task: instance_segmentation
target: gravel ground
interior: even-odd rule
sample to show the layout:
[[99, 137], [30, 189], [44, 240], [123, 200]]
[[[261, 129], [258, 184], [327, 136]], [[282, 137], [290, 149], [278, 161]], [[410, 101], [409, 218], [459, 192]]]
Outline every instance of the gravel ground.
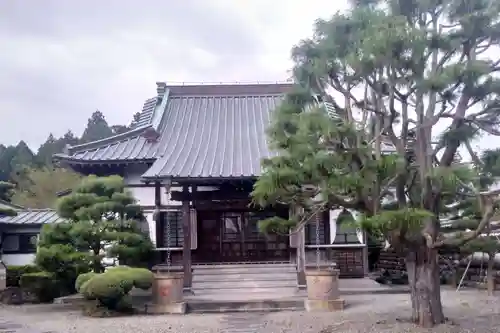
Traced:
[[2, 326], [15, 325], [23, 325], [8, 333], [47, 333], [103, 333], [107, 332], [136, 333], [148, 332], [153, 333], [203, 333], [216, 332], [223, 333], [248, 332], [271, 333], [335, 333], [339, 332], [352, 333], [389, 333], [410, 332], [414, 333], [425, 332], [445, 333], [474, 332], [500, 332], [500, 298], [487, 296], [481, 291], [468, 290], [457, 293], [453, 291], [443, 291], [443, 299], [446, 314], [450, 319], [450, 324], [440, 326], [430, 331], [417, 328], [406, 321], [410, 314], [409, 295], [361, 295], [345, 297], [349, 307], [342, 312], [322, 313], [288, 312], [221, 314], [174, 316], [139, 316], [103, 319], [83, 317], [78, 312], [65, 309], [63, 305], [44, 305], [0, 306], [0, 333], [7, 332]]

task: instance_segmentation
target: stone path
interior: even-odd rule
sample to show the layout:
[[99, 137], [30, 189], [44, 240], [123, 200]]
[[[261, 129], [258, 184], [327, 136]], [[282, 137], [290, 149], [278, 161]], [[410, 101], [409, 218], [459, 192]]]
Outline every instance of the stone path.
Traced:
[[45, 332], [37, 331], [35, 331], [27, 328], [20, 324], [9, 321], [7, 321], [0, 319], [0, 333], [52, 333], [48, 331]]
[[[46, 305], [0, 306], [0, 333], [106, 333], [110, 332], [131, 333], [293, 333], [427, 333], [431, 331], [418, 328], [403, 319], [409, 318], [411, 303], [408, 295], [394, 294], [390, 295], [352, 295], [346, 296], [347, 307], [345, 311], [330, 313], [307, 313], [302, 311], [288, 312], [266, 312], [223, 314], [194, 314], [183, 316], [135, 316], [116, 318], [91, 318], [83, 316], [80, 311], [66, 310], [64, 306]], [[472, 290], [465, 290], [460, 292], [450, 291], [443, 291], [442, 296], [445, 308], [445, 314], [451, 319], [451, 323], [434, 328], [432, 333], [469, 333], [500, 332], [500, 296], [489, 297], [485, 293]]]
[[235, 313], [229, 314], [225, 316], [220, 320], [221, 328], [220, 333], [256, 333], [261, 332], [265, 325], [265, 313], [246, 313]]

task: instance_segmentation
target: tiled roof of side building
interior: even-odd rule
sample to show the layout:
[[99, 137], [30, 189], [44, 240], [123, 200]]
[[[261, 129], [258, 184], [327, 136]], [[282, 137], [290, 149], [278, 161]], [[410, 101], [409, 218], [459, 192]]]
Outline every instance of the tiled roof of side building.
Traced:
[[17, 216], [0, 216], [0, 224], [30, 225], [35, 225], [51, 223], [55, 223], [64, 222], [64, 219], [58, 216], [57, 212], [55, 210], [47, 209], [26, 209], [17, 211]]
[[10, 202], [0, 199], [0, 208], [9, 208], [14, 210], [18, 210], [23, 209], [25, 208], [19, 205], [15, 204], [14, 204]]
[[[254, 84], [161, 86], [154, 111], [151, 116], [150, 125], [138, 127], [120, 136], [81, 146], [73, 147], [68, 155], [58, 157], [74, 163], [92, 163], [110, 161], [141, 161], [148, 160], [155, 161], [152, 167], [144, 174], [144, 178], [169, 177], [185, 178], [230, 177], [251, 177], [260, 175], [260, 160], [272, 155], [267, 146], [265, 131], [270, 121], [270, 113], [275, 109], [292, 85], [288, 84]], [[158, 130], [159, 137], [155, 140], [147, 140], [144, 134], [148, 126]]]

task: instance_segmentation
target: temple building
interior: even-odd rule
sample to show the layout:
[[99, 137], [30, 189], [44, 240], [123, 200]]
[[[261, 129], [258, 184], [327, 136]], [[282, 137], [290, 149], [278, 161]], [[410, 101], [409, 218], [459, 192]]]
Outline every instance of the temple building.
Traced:
[[[296, 262], [298, 257], [305, 258], [305, 263], [314, 261], [318, 247], [322, 261], [336, 262], [342, 277], [363, 277], [367, 271], [367, 249], [364, 233], [359, 230], [336, 228], [337, 212], [326, 212], [321, 219], [319, 234], [320, 244], [316, 244], [315, 225], [308, 226], [302, 234], [265, 236], [258, 232], [257, 221], [272, 215], [288, 216], [289, 207], [278, 206], [265, 210], [250, 205], [250, 192], [261, 171], [261, 159], [272, 156], [267, 144], [265, 131], [270, 121], [270, 116], [290, 88], [291, 84], [171, 85], [157, 82], [157, 95], [145, 101], [139, 120], [130, 131], [98, 141], [70, 147], [64, 153], [55, 156], [60, 163], [83, 174], [107, 175], [120, 174], [146, 213], [151, 238], [156, 245], [158, 264], [167, 261], [167, 247], [173, 263], [182, 265], [186, 274], [191, 274], [191, 268], [197, 264], [224, 263]], [[153, 214], [158, 208], [161, 214]], [[171, 221], [168, 229], [166, 221]]]

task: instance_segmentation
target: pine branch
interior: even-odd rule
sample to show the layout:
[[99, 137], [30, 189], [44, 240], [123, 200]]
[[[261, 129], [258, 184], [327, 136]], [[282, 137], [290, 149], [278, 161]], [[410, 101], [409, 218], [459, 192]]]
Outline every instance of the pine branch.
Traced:
[[445, 246], [462, 246], [469, 241], [478, 237], [484, 230], [489, 224], [493, 216], [495, 211], [494, 207], [496, 202], [500, 202], [500, 198], [492, 198], [500, 193], [500, 188], [499, 190], [488, 192], [490, 193], [481, 193], [479, 196], [480, 203], [482, 210], [482, 217], [476, 229], [473, 231], [466, 233], [463, 237], [459, 238], [444, 238], [438, 241], [434, 241], [431, 234], [424, 232], [423, 235], [429, 248], [437, 248]]

